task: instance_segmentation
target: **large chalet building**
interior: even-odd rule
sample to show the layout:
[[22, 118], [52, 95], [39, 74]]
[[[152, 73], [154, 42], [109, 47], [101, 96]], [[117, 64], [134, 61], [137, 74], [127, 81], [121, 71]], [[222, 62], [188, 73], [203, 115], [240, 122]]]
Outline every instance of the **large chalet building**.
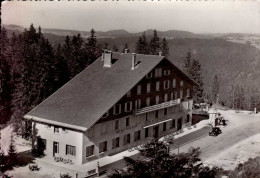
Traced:
[[37, 133], [41, 142], [44, 143], [45, 153], [47, 157], [56, 157], [58, 156], [71, 159], [73, 163], [81, 165], [94, 160], [121, 152], [134, 146], [142, 144], [153, 137], [159, 138], [181, 129], [191, 124], [192, 118], [192, 87], [197, 84], [179, 69], [170, 61], [163, 56], [159, 55], [147, 55], [131, 53], [118, 53], [105, 50], [101, 57], [40, 104], [23, 117], [36, 123]]

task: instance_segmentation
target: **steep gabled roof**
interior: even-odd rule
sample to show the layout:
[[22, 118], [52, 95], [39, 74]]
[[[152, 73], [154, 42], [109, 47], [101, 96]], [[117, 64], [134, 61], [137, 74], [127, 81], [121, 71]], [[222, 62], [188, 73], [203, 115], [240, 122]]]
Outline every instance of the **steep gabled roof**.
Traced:
[[140, 61], [139, 65], [133, 70], [131, 70], [132, 54], [126, 53], [113, 53], [113, 59], [118, 59], [111, 68], [103, 67], [103, 62], [100, 57], [92, 64], [58, 90], [23, 117], [27, 119], [31, 119], [47, 123], [54, 124], [85, 131], [89, 128], [107, 111], [117, 102], [148, 73], [161, 61], [165, 58], [163, 56], [149, 55], [136, 54], [136, 62]]

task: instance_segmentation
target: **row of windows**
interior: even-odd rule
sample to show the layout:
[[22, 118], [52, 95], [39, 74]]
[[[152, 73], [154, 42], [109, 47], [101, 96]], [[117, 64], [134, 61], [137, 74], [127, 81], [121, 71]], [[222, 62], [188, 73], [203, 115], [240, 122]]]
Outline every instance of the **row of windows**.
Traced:
[[[162, 68], [155, 68], [154, 76], [157, 77], [163, 76], [162, 75]], [[167, 69], [163, 71], [163, 74], [166, 76], [170, 75], [170, 72], [172, 72], [168, 69]], [[153, 73], [151, 72], [147, 74], [146, 77], [147, 78], [152, 78], [153, 77]]]
[[[163, 89], [169, 89], [170, 87], [170, 80], [165, 80], [163, 83]], [[146, 88], [146, 92], [149, 93], [151, 92], [151, 83], [147, 83]], [[137, 95], [141, 95], [141, 85], [137, 85]], [[160, 91], [160, 81], [157, 81], [156, 84], [156, 91]], [[176, 79], [173, 79], [172, 82], [172, 88], [176, 88]], [[131, 95], [131, 91], [128, 91], [126, 95], [128, 97], [132, 96]], [[180, 81], [180, 86], [183, 87], [183, 81]]]
[[[107, 141], [106, 141], [99, 143], [99, 153], [101, 153], [107, 151]], [[94, 145], [93, 145], [86, 147], [86, 157], [88, 157], [94, 155]], [[112, 140], [112, 149], [117, 148], [119, 147], [120, 143], [120, 137], [118, 137], [113, 139]], [[124, 146], [125, 144], [129, 144], [130, 142], [131, 137], [130, 133], [125, 135], [124, 134], [123, 141]], [[134, 141], [137, 141], [141, 139], [141, 132], [140, 130], [135, 132], [134, 133]]]
[[[170, 97], [167, 96], [169, 95], [168, 93], [164, 94], [164, 102], [166, 102], [170, 100], [168, 99], [169, 97], [171, 101], [172, 100], [179, 98], [177, 96], [177, 91], [170, 93]], [[133, 110], [132, 102], [130, 101], [124, 104], [124, 110], [125, 112], [129, 112]], [[121, 113], [122, 111], [122, 109], [121, 104], [117, 104], [114, 106], [113, 113], [116, 115]], [[141, 99], [139, 99], [135, 101], [135, 107], [136, 109], [140, 109], [141, 107]], [[146, 100], [146, 106], [150, 106], [151, 97], [147, 97]], [[155, 99], [155, 104], [159, 104], [160, 97], [158, 94]], [[186, 94], [187, 97], [190, 97], [190, 89], [187, 89]], [[183, 98], [183, 90], [180, 90], [180, 98]], [[105, 113], [103, 116], [104, 118], [108, 116], [108, 113]]]
[[[106, 141], [99, 143], [99, 153], [106, 152], [107, 150], [107, 141]], [[88, 157], [94, 155], [94, 145], [93, 145], [86, 147], [86, 157]], [[118, 148], [120, 145], [120, 137], [115, 137], [117, 138], [112, 139], [112, 149]], [[130, 133], [123, 136], [123, 145], [125, 145], [131, 143], [131, 135]], [[137, 141], [141, 139], [141, 130], [134, 132], [134, 141]], [[170, 129], [174, 128], [176, 127], [176, 123], [174, 118], [173, 120], [170, 121]], [[162, 123], [163, 131], [166, 131], [167, 129], [167, 122], [163, 122], [165, 123]], [[145, 128], [145, 138], [149, 137], [149, 128]], [[119, 128], [119, 123], [117, 119], [115, 126], [116, 125], [115, 127]], [[129, 122], [128, 118], [127, 120], [126, 118], [126, 124], [130, 123]]]

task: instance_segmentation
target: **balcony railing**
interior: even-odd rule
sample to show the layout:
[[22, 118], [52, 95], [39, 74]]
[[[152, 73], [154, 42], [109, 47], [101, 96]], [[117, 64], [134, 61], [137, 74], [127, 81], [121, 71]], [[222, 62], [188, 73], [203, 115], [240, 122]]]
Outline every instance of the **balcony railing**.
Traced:
[[181, 100], [179, 99], [175, 100], [172, 100], [168, 102], [166, 102], [159, 104], [146, 107], [139, 109], [135, 111], [135, 115], [137, 115], [153, 111], [169, 107], [180, 104]]

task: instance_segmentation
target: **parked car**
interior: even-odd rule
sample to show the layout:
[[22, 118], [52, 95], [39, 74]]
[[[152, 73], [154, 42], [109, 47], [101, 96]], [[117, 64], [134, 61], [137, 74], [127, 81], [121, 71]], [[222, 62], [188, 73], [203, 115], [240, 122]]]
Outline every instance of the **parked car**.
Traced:
[[222, 133], [221, 129], [218, 127], [213, 127], [211, 132], [209, 132], [209, 136], [217, 136]]

